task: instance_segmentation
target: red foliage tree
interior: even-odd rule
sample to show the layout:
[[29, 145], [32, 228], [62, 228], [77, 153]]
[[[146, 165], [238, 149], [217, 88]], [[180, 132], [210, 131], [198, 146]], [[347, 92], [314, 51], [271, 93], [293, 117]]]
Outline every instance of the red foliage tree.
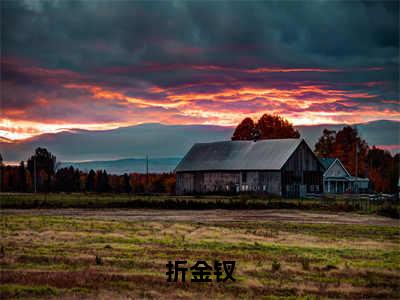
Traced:
[[255, 125], [253, 120], [252, 119], [247, 117], [243, 120], [242, 121], [236, 128], [231, 139], [234, 140], [251, 140], [255, 129]]
[[256, 125], [257, 130], [260, 134], [260, 139], [280, 139], [295, 138], [299, 138], [300, 136], [299, 132], [295, 129], [291, 123], [282, 117], [277, 115], [264, 114], [258, 121]]
[[250, 118], [246, 118], [237, 126], [231, 140], [241, 140], [274, 139], [299, 138], [300, 136], [299, 132], [296, 130], [290, 122], [280, 116], [274, 115], [264, 114], [258, 121], [255, 125], [254, 121]]
[[[350, 173], [354, 176], [357, 175], [361, 177], [366, 176], [366, 158], [368, 150], [368, 146], [366, 142], [359, 137], [358, 134], [357, 129], [350, 126], [346, 126], [341, 130], [337, 132], [336, 136], [334, 149], [332, 157], [335, 157], [339, 159]], [[356, 169], [358, 163], [358, 175]]]
[[377, 148], [374, 145], [368, 152], [367, 159], [368, 171], [368, 175], [370, 179], [373, 184], [374, 190], [378, 192], [395, 192], [395, 188], [398, 175], [398, 171], [397, 171], [399, 167], [395, 160], [391, 155], [390, 152]]
[[358, 176], [363, 177], [368, 177], [372, 183], [374, 190], [378, 192], [395, 192], [399, 176], [400, 163], [398, 154], [393, 157], [390, 152], [377, 148], [374, 146], [370, 149], [365, 141], [360, 138], [356, 129], [349, 126], [346, 126], [336, 134], [332, 131], [325, 129], [322, 136], [317, 143], [315, 147], [316, 154], [320, 157], [335, 157], [341, 160], [345, 167], [352, 175], [356, 175], [356, 166], [358, 163]]

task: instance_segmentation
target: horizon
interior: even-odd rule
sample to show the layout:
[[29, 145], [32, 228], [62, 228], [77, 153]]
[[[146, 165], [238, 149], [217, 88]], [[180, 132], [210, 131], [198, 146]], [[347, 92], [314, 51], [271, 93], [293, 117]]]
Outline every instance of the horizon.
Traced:
[[[26, 161], [36, 147], [46, 148], [55, 154], [59, 162], [76, 164], [109, 162], [125, 160], [144, 160], [147, 154], [162, 146], [162, 141], [151, 144], [146, 138], [149, 132], [143, 135], [141, 129], [148, 130], [156, 126], [157, 130], [148, 137], [157, 141], [161, 135], [165, 138], [180, 139], [178, 143], [182, 147], [175, 147], [173, 151], [166, 154], [162, 149], [155, 155], [150, 155], [150, 159], [170, 159], [182, 158], [187, 149], [196, 142], [205, 143], [230, 140], [235, 128], [226, 126], [193, 124], [187, 125], [154, 123], [154, 122], [125, 127], [121, 127], [105, 131], [87, 130], [68, 130], [56, 133], [48, 133], [23, 140], [12, 142], [0, 142], [4, 146], [8, 145], [12, 147], [4, 150], [3, 157], [4, 163], [8, 165], [17, 165], [22, 161]], [[316, 139], [320, 137], [324, 128], [337, 131], [346, 126], [357, 126], [361, 138], [366, 140], [370, 147], [374, 146], [388, 151], [393, 155], [400, 152], [400, 136], [396, 136], [399, 130], [398, 121], [386, 120], [376, 120], [371, 122], [352, 124], [326, 124], [293, 126], [301, 132], [300, 138], [305, 139], [309, 146], [313, 149]], [[67, 155], [69, 149], [73, 149], [89, 138], [92, 144], [97, 144], [99, 140], [113, 141], [113, 136], [117, 137], [123, 148], [117, 149], [108, 147], [105, 151], [98, 151], [92, 148], [90, 150], [85, 147], [79, 146], [83, 152], [89, 151], [92, 155], [82, 155], [75, 151], [73, 155]], [[7, 159], [13, 151], [21, 152], [17, 159]], [[139, 148], [141, 154], [137, 153], [135, 148]], [[112, 145], [112, 142], [105, 142]], [[391, 138], [394, 134], [395, 138]]]
[[[206, 124], [171, 124], [156, 122], [149, 122], [147, 123], [142, 123], [125, 126], [114, 127], [106, 129], [96, 129], [74, 128], [62, 128], [58, 131], [41, 133], [34, 135], [22, 138], [16, 139], [11, 139], [6, 137], [2, 135], [0, 129], [0, 143], [15, 143], [27, 141], [47, 134], [70, 133], [74, 133], [74, 131], [84, 131], [97, 132], [114, 130], [119, 129], [135, 127], [147, 125], [177, 126], [211, 126], [234, 129], [238, 124], [234, 125], [228, 125]], [[400, 122], [400, 120], [377, 119], [366, 122], [350, 123], [328, 123], [310, 124], [306, 124], [292, 125], [295, 127], [303, 127], [326, 126], [336, 126], [340, 125], [349, 126], [355, 126], [363, 124], [368, 124], [382, 122]]]
[[189, 0], [0, 0], [0, 196], [2, 240], [0, 244], [0, 298], [69, 299], [232, 299], [242, 298], [261, 299], [377, 298], [397, 299], [400, 294], [400, 237], [398, 229], [400, 214], [400, 0], [266, 0], [262, 1], [230, 0], [197, 1]]
[[295, 126], [324, 124], [363, 123], [381, 119], [400, 121], [400, 110], [398, 90], [399, 73], [398, 50], [399, 4], [395, 2], [268, 2], [234, 3], [222, 2], [202, 3], [181, 1], [172, 3], [155, 2], [51, 1], [1, 1], [2, 22], [1, 84], [2, 114], [0, 118], [0, 136], [14, 140], [20, 140], [42, 134], [74, 129], [105, 130], [147, 123], [235, 126], [245, 117], [257, 118], [265, 113], [278, 114], [292, 122]]

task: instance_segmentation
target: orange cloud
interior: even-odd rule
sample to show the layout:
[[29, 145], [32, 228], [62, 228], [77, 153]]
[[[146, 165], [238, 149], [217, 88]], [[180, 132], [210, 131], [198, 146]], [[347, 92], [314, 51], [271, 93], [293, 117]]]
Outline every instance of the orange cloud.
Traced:
[[[140, 85], [132, 87], [127, 83], [93, 77], [84, 76], [71, 71], [59, 69], [46, 69], [10, 60], [5, 63], [10, 70], [22, 78], [34, 78], [40, 87], [32, 92], [23, 85], [20, 93], [13, 81], [4, 81], [10, 99], [4, 106], [0, 120], [0, 136], [12, 139], [23, 139], [43, 133], [54, 132], [75, 128], [90, 129], [105, 129], [148, 122], [161, 122], [169, 124], [198, 124], [235, 125], [247, 116], [257, 118], [264, 113], [274, 113], [282, 115], [297, 125], [304, 124], [365, 122], [380, 119], [400, 120], [399, 101], [392, 98], [388, 100], [379, 99], [374, 88], [382, 84], [378, 81], [362, 83], [363, 89], [351, 90], [344, 84], [329, 85], [311, 81], [298, 81], [264, 82], [262, 76], [254, 75], [263, 73], [344, 72], [349, 70], [338, 69], [261, 67], [244, 69], [207, 65], [148, 65], [152, 73], [161, 69], [169, 72], [175, 68], [191, 68], [202, 72], [195, 72], [194, 76], [200, 76], [183, 82], [175, 82], [170, 86], [161, 86], [143, 81]], [[227, 76], [211, 76], [208, 72], [232, 72]], [[382, 69], [378, 68], [365, 68], [364, 71], [378, 71]], [[243, 73], [252, 75], [243, 79]], [[240, 76], [235, 76], [236, 72], [241, 72]]]
[[6, 119], [2, 118], [4, 119], [0, 119], [0, 136], [12, 140], [19, 140], [29, 138], [40, 134], [47, 133], [54, 133], [74, 129], [103, 130], [115, 128], [124, 125], [119, 123], [107, 124], [85, 124], [79, 123], [75, 124], [71, 123], [47, 123], [31, 121], [24, 121], [20, 120], [16, 121], [10, 119]]

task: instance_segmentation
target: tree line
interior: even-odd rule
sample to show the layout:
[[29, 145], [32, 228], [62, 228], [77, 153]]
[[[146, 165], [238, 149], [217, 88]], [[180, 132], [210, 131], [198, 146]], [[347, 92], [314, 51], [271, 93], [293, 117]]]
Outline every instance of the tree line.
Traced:
[[[176, 180], [174, 173], [154, 174], [143, 174], [135, 173], [120, 175], [110, 175], [104, 170], [92, 170], [87, 173], [72, 167], [56, 169], [56, 157], [43, 148], [37, 148], [34, 154], [27, 161], [27, 167], [23, 161], [17, 166], [4, 166], [0, 154], [1, 176], [0, 191], [9, 192], [30, 192], [34, 191], [43, 192], [104, 192], [127, 193], [174, 193]], [[346, 126], [337, 132], [325, 129], [316, 144], [314, 151], [317, 156], [321, 158], [331, 157], [338, 158], [353, 176], [366, 177], [370, 179], [374, 190], [378, 192], [393, 193], [397, 191], [400, 165], [400, 154], [392, 156], [391, 152], [373, 146], [371, 147], [359, 136], [356, 127]], [[250, 118], [246, 118], [236, 127], [231, 140], [249, 140], [287, 138], [299, 138], [300, 134], [288, 120], [276, 115], [264, 114], [256, 123]]]
[[314, 152], [320, 157], [330, 157], [339, 158], [351, 175], [356, 176], [369, 178], [376, 192], [395, 193], [398, 185], [400, 164], [400, 154], [398, 153], [393, 156], [390, 152], [379, 148], [375, 146], [370, 147], [367, 142], [359, 137], [357, 129], [350, 126], [346, 126], [338, 132], [326, 129], [324, 130], [322, 135], [316, 144]]
[[17, 166], [4, 165], [0, 154], [0, 188], [2, 192], [73, 192], [124, 193], [173, 193], [175, 189], [175, 175], [172, 173], [152, 174], [145, 174], [135, 173], [119, 175], [108, 174], [105, 170], [91, 170], [88, 172], [84, 172], [71, 166], [57, 169], [56, 157], [44, 148], [37, 148], [34, 154], [27, 161], [27, 165], [23, 161]]

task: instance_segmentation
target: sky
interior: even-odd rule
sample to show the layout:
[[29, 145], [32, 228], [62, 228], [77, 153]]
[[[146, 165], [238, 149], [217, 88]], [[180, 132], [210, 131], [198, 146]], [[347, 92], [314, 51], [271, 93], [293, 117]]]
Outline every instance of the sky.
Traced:
[[357, 123], [383, 119], [400, 121], [399, 88], [399, 2], [346, 1], [254, 1], [250, 2], [198, 1], [140, 2], [116, 1], [34, 1], [1, 1], [1, 99], [0, 136], [10, 139], [23, 139], [43, 133], [75, 128], [94, 130], [107, 129], [144, 123], [235, 125], [246, 117], [258, 118], [265, 113], [281, 114], [295, 124]]

